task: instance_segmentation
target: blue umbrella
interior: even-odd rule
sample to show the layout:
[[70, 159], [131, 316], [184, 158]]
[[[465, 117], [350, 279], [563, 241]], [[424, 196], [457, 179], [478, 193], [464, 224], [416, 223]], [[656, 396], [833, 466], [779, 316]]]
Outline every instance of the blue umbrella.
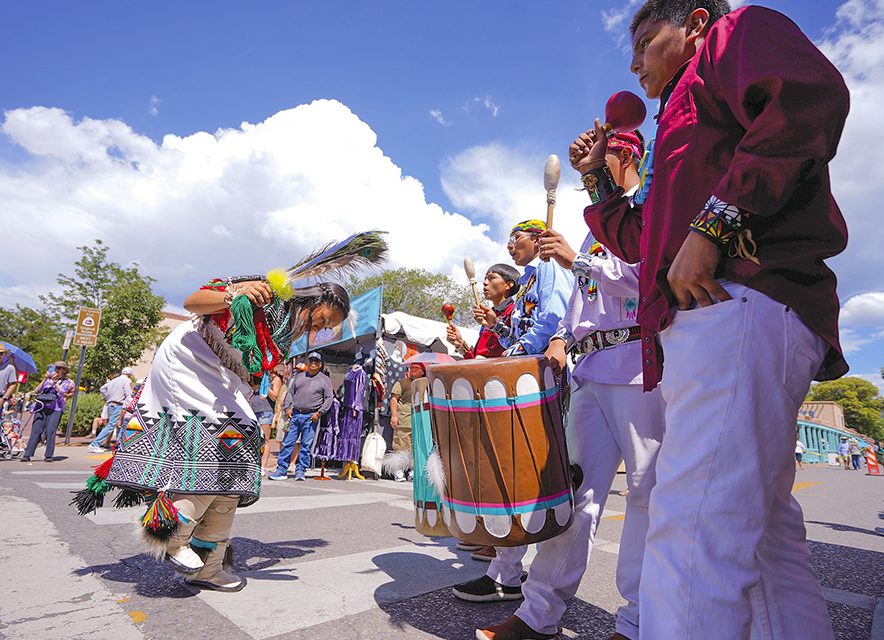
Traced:
[[0, 341], [0, 342], [12, 355], [16, 369], [20, 371], [24, 371], [30, 374], [34, 374], [38, 373], [38, 370], [32, 356], [18, 347], [8, 342]]

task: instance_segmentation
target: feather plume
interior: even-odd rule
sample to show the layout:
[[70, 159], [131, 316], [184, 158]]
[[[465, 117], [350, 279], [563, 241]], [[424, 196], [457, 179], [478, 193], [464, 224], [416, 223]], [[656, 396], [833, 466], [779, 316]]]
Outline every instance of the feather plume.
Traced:
[[327, 245], [307, 256], [287, 270], [288, 282], [314, 278], [332, 271], [336, 271], [338, 276], [355, 272], [364, 267], [378, 264], [386, 260], [388, 247], [382, 231], [370, 231], [352, 235], [344, 241]]
[[382, 461], [382, 470], [394, 476], [398, 473], [404, 473], [413, 467], [412, 456], [410, 451], [393, 451], [385, 455]]
[[443, 462], [437, 445], [432, 450], [426, 462], [425, 473], [427, 479], [430, 484], [440, 496], [446, 496], [446, 474]]

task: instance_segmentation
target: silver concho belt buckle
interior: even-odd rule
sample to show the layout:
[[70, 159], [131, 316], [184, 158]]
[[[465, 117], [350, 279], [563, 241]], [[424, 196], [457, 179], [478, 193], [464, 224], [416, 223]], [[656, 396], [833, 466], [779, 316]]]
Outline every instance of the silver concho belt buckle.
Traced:
[[607, 331], [604, 334], [604, 339], [611, 346], [616, 346], [624, 343], [628, 340], [630, 332], [628, 328], [623, 328]]

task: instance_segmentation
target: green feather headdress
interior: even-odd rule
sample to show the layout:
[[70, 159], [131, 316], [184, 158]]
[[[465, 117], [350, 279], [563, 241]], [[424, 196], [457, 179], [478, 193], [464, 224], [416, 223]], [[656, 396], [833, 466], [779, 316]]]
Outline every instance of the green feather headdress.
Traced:
[[349, 273], [354, 273], [365, 267], [376, 265], [385, 261], [387, 256], [388, 246], [383, 236], [386, 232], [374, 230], [352, 235], [343, 241], [329, 244], [317, 250], [286, 270], [278, 269], [271, 270], [267, 275], [267, 280], [276, 295], [283, 300], [290, 298], [292, 294], [292, 282], [312, 279], [332, 272], [339, 278]]

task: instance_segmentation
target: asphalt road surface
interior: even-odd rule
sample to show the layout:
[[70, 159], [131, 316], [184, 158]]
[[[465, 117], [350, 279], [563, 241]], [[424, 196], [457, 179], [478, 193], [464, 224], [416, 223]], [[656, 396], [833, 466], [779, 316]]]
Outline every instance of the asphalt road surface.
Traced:
[[[462, 603], [451, 595], [450, 586], [483, 574], [486, 567], [455, 548], [453, 539], [428, 539], [414, 531], [410, 485], [381, 480], [265, 483], [261, 501], [238, 512], [233, 531], [237, 572], [250, 580], [240, 593], [203, 592], [186, 586], [175, 572], [143, 551], [134, 522], [144, 509], [116, 510], [108, 506], [89, 517], [79, 517], [69, 504], [72, 493], [107, 455], [90, 455], [84, 447], [59, 447], [57, 463], [0, 461], [0, 637], [21, 640], [83, 638], [102, 640], [205, 638], [239, 640], [342, 638], [350, 639], [473, 638], [475, 628], [506, 619], [518, 605]], [[798, 473], [794, 491], [804, 509], [813, 556], [839, 640], [884, 640], [884, 538], [874, 531], [884, 525], [884, 479], [832, 468], [811, 466]], [[617, 492], [626, 486], [622, 474], [616, 481], [583, 582], [562, 623], [562, 638], [607, 639], [614, 629], [614, 613], [621, 602], [613, 581], [625, 501]]]

